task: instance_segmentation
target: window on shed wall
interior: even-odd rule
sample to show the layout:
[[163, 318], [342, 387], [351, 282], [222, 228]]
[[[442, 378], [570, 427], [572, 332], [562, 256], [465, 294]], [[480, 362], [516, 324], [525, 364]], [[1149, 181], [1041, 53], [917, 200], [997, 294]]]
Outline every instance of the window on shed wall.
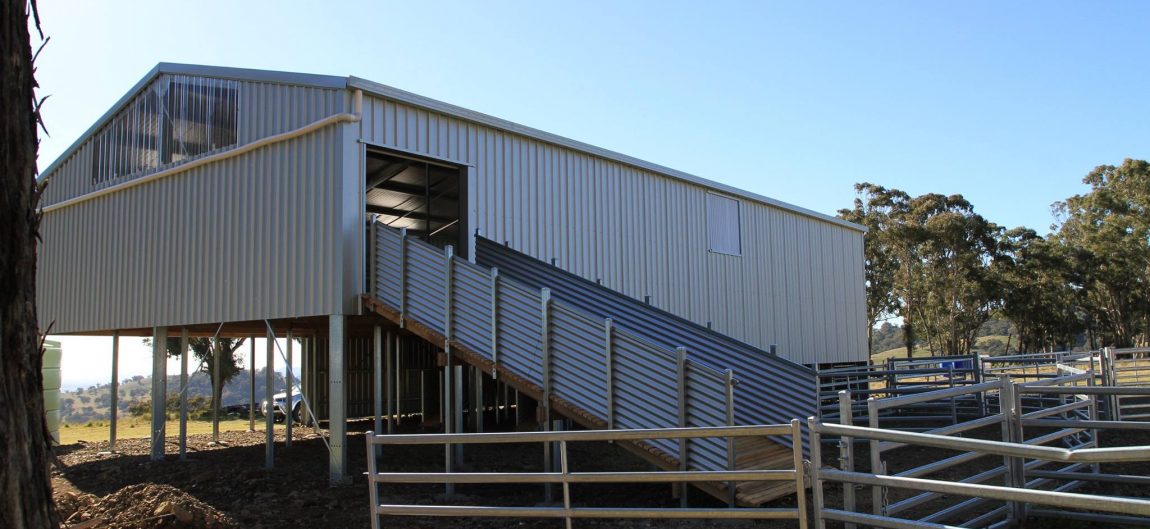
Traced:
[[238, 136], [238, 114], [239, 82], [198, 77], [164, 75], [148, 87], [96, 134], [92, 142], [92, 183], [97, 184], [129, 175], [155, 170], [165, 165], [186, 160], [235, 146]]
[[708, 249], [713, 252], [731, 255], [741, 255], [741, 230], [739, 204], [737, 200], [715, 194], [707, 193], [707, 202]]

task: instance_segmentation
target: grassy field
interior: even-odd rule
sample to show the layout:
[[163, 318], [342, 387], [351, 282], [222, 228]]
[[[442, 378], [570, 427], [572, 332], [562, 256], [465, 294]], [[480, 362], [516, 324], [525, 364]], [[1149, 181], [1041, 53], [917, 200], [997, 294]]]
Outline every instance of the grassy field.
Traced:
[[[72, 444], [82, 441], [91, 442], [102, 441], [106, 442], [109, 437], [109, 425], [107, 421], [94, 421], [86, 424], [70, 424], [60, 429], [60, 441], [62, 445]], [[117, 438], [122, 439], [150, 437], [150, 421], [137, 418], [131, 418], [118, 421], [117, 426]], [[228, 431], [247, 430], [250, 422], [246, 419], [229, 419], [220, 421], [220, 431]], [[207, 434], [212, 432], [212, 421], [188, 420], [188, 434]], [[179, 420], [169, 420], [166, 426], [166, 435], [171, 436], [177, 435], [179, 431]], [[256, 420], [256, 431], [263, 431], [265, 423], [262, 417]], [[283, 424], [279, 424], [276, 429], [281, 428]]]
[[[906, 357], [906, 351], [905, 347], [900, 347], [876, 353], [871, 357], [873, 362], [877, 364], [884, 362], [889, 358], [894, 357], [902, 358]], [[987, 336], [979, 337], [976, 341], [980, 344], [996, 340], [1005, 343], [1008, 337], [1004, 335], [1000, 336]], [[924, 347], [919, 347], [914, 350], [914, 357], [923, 357], [930, 356], [929, 350]]]

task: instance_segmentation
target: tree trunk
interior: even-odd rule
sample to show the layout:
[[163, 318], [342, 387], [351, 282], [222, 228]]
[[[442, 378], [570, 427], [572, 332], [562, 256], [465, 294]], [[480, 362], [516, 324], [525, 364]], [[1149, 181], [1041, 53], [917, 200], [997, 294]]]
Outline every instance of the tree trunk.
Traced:
[[50, 475], [51, 442], [44, 415], [42, 361], [35, 305], [36, 248], [39, 217], [36, 209], [39, 194], [35, 180], [37, 144], [33, 70], [28, 28], [28, 0], [3, 0], [0, 8], [0, 162], [0, 326], [0, 466], [0, 527], [16, 529], [58, 527], [59, 523], [52, 501]]

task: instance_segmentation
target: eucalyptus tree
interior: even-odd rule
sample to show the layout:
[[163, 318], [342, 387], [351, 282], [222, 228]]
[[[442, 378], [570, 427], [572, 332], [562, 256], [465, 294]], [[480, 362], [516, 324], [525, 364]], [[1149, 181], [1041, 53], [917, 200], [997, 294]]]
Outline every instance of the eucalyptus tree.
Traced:
[[42, 355], [35, 301], [37, 246], [40, 216], [37, 208], [42, 188], [36, 183], [37, 125], [40, 121], [38, 104], [35, 99], [34, 57], [31, 50], [29, 15], [33, 16], [32, 28], [40, 30], [35, 0], [3, 0], [0, 4], [0, 117], [0, 411], [0, 527], [16, 529], [58, 527], [60, 523], [51, 499], [50, 462], [52, 456], [51, 437], [46, 426], [42, 373]]
[[1071, 197], [1053, 206], [1057, 220], [1055, 237], [1066, 249], [1076, 273], [1072, 285], [1080, 294], [1079, 300], [1088, 316], [1088, 326], [1092, 336], [1100, 337], [1100, 345], [1123, 347], [1147, 344], [1150, 339], [1150, 163], [1140, 160], [1126, 159], [1120, 166], [1104, 165], [1097, 167], [1082, 180], [1090, 187], [1089, 192]]
[[882, 187], [867, 183], [861, 183], [854, 186], [858, 195], [854, 201], [853, 208], [839, 210], [838, 215], [842, 219], [861, 225], [867, 229], [864, 238], [864, 254], [867, 318], [867, 337], [868, 355], [873, 354], [874, 330], [877, 323], [896, 316], [899, 306], [899, 299], [895, 291], [895, 281], [898, 270], [898, 260], [895, 255], [896, 249], [892, 242], [892, 214], [898, 197], [891, 197]]
[[1079, 334], [1085, 330], [1084, 315], [1076, 289], [1072, 285], [1077, 274], [1072, 265], [1071, 250], [1055, 241], [1044, 238], [1030, 228], [1018, 227], [1004, 233], [1000, 244], [1001, 252], [996, 265], [1002, 299], [1001, 316], [1011, 321], [1018, 332], [1018, 351], [1028, 351], [1067, 349], [1074, 345]]

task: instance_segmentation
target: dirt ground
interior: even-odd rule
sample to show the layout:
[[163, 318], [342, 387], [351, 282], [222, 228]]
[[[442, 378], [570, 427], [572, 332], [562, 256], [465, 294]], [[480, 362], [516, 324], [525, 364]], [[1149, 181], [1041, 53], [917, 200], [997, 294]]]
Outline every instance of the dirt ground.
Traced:
[[[208, 446], [211, 434], [189, 436], [187, 461], [179, 461], [174, 437], [168, 439], [168, 455], [163, 461], [149, 462], [150, 445], [147, 439], [118, 440], [119, 455], [100, 454], [106, 443], [66, 445], [58, 448], [61, 465], [54, 474], [55, 498], [68, 527], [127, 529], [158, 527], [169, 528], [370, 528], [368, 489], [365, 477], [366, 451], [363, 433], [349, 434], [349, 483], [338, 486], [329, 486], [327, 452], [322, 440], [308, 429], [297, 427], [291, 448], [285, 448], [282, 430], [277, 432], [275, 470], [264, 470], [264, 434], [260, 432], [221, 432], [221, 440], [228, 446]], [[677, 507], [679, 502], [671, 497], [671, 485], [572, 485], [572, 505], [606, 507]], [[468, 471], [518, 470], [539, 471], [543, 465], [541, 445], [470, 446], [464, 456]], [[463, 505], [535, 506], [544, 503], [543, 485], [460, 485], [450, 502]], [[647, 470], [654, 468], [618, 447], [604, 443], [575, 443], [568, 445], [572, 471]], [[563, 528], [563, 520], [534, 519], [390, 517], [383, 519], [383, 527]], [[384, 471], [442, 471], [444, 449], [440, 446], [414, 447], [386, 447], [381, 460]], [[798, 527], [795, 522], [771, 521], [713, 523], [708, 521], [578, 520], [577, 527]], [[444, 502], [442, 485], [383, 486], [382, 503], [432, 504]], [[689, 495], [691, 507], [722, 507], [726, 505], [694, 489]], [[769, 507], [793, 507], [794, 499], [780, 499]]]
[[[309, 429], [297, 427], [291, 448], [284, 447], [283, 430], [277, 431], [276, 469], [264, 470], [264, 432], [221, 432], [225, 446], [209, 446], [210, 434], [189, 436], [187, 461], [177, 459], [175, 438], [168, 438], [168, 456], [162, 461], [150, 462], [148, 439], [119, 440], [117, 455], [100, 454], [106, 443], [77, 444], [58, 447], [60, 465], [54, 474], [55, 498], [69, 528], [257, 528], [370, 527], [368, 491], [365, 478], [366, 450], [362, 432], [349, 435], [349, 482], [335, 487], [329, 485], [327, 452], [322, 440]], [[444, 499], [442, 485], [384, 486], [381, 502], [403, 504], [444, 504], [504, 506], [536, 506], [544, 503], [542, 485], [460, 485], [455, 497]], [[669, 484], [573, 485], [572, 500], [575, 506], [612, 507], [676, 507]], [[467, 448], [464, 471], [542, 470], [542, 448], [538, 445], [495, 445]], [[570, 445], [570, 466], [574, 471], [649, 470], [653, 468], [617, 446], [601, 443], [574, 443]], [[562, 528], [562, 520], [531, 519], [390, 517], [383, 520], [383, 527]], [[438, 471], [443, 469], [443, 447], [386, 447], [381, 460], [384, 471]], [[738, 522], [620, 520], [578, 520], [577, 527], [796, 527], [795, 522], [773, 521]], [[892, 473], [938, 459], [944, 452], [906, 448], [892, 454]], [[1132, 485], [1088, 484], [1080, 492], [1148, 498], [1146, 487]], [[1104, 432], [1103, 446], [1150, 445], [1150, 432]], [[1060, 529], [1109, 527], [1072, 520], [1034, 520], [1027, 526]], [[1150, 476], [1150, 462], [1104, 466], [1103, 471]], [[997, 464], [993, 458], [984, 458], [943, 478], [957, 479]], [[724, 507], [723, 503], [692, 489], [691, 507]], [[842, 487], [837, 485], [826, 487], [827, 506], [842, 506]], [[861, 489], [856, 492], [860, 511], [869, 512], [870, 489]], [[824, 465], [837, 466], [837, 450], [824, 446]], [[855, 451], [858, 470], [868, 467], [865, 445]], [[915, 513], [923, 516], [953, 499], [925, 505]], [[795, 499], [786, 497], [765, 507], [793, 507]], [[419, 430], [413, 425], [405, 430], [413, 433]], [[892, 493], [892, 500], [906, 495]]]

